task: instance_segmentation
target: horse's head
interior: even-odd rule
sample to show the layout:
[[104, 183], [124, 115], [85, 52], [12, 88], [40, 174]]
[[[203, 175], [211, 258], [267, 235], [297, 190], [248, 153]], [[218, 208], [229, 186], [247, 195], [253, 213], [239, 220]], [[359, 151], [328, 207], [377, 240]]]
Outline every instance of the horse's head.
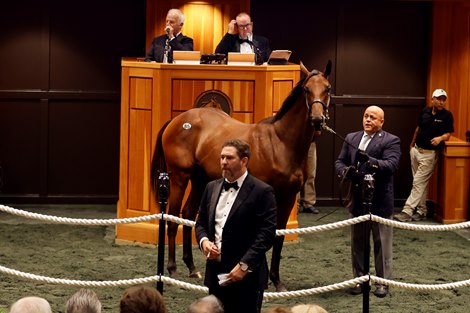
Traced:
[[331, 86], [328, 80], [328, 77], [331, 72], [331, 68], [332, 64], [330, 59], [323, 73], [317, 70], [308, 71], [301, 61], [300, 65], [302, 73], [307, 76], [302, 86], [305, 93], [306, 104], [309, 111], [309, 120], [315, 130], [314, 136], [319, 136], [322, 128], [326, 123], [329, 118], [328, 113], [328, 108], [330, 101], [330, 96]]

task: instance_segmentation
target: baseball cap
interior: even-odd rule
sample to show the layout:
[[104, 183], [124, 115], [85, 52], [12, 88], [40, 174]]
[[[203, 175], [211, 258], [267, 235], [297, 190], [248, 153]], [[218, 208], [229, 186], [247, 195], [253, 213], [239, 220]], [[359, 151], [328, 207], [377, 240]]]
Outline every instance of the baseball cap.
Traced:
[[447, 94], [445, 90], [443, 89], [438, 89], [434, 90], [434, 91], [432, 95], [432, 98], [436, 97], [436, 98], [441, 96], [445, 96], [447, 99]]

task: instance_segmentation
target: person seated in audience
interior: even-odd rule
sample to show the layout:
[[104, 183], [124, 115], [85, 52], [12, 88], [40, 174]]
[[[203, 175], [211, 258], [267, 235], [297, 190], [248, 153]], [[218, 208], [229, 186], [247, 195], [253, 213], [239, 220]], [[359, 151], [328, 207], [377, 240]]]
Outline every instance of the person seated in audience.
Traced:
[[269, 308], [265, 310], [264, 309], [262, 313], [292, 313], [292, 311], [288, 308], [284, 306], [277, 306]]
[[237, 15], [236, 19], [230, 21], [228, 25], [228, 31], [221, 40], [216, 48], [215, 53], [225, 54], [227, 56], [229, 52], [255, 53], [256, 59], [256, 64], [261, 64], [268, 61], [271, 51], [268, 38], [253, 34], [253, 23], [250, 16], [244, 12]]
[[100, 301], [98, 297], [94, 291], [89, 289], [84, 289], [82, 288], [70, 297], [66, 303], [65, 308], [65, 313], [101, 313], [102, 306]]
[[314, 304], [299, 304], [301, 305], [297, 305], [291, 308], [292, 313], [328, 313], [325, 309], [318, 305]]
[[52, 311], [49, 303], [46, 299], [39, 297], [31, 296], [29, 297], [25, 297], [20, 299], [11, 305], [9, 313], [52, 313]]
[[213, 295], [209, 295], [202, 298], [198, 299], [192, 303], [190, 305], [187, 310], [187, 313], [224, 313], [224, 309], [222, 303]]
[[170, 9], [167, 14], [166, 19], [165, 34], [154, 38], [145, 59], [148, 62], [169, 63], [173, 63], [173, 50], [184, 51], [193, 51], [193, 39], [182, 34], [182, 28], [185, 21], [185, 16], [179, 9]]
[[162, 296], [159, 291], [152, 287], [146, 286], [133, 286], [125, 290], [121, 297], [120, 302], [120, 313], [168, 313]]

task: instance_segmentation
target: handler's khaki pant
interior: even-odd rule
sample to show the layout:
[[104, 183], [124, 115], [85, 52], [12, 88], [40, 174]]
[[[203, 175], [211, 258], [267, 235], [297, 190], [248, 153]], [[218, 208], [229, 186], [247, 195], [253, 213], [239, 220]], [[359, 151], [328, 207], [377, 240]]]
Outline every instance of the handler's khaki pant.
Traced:
[[316, 143], [312, 142], [309, 149], [307, 161], [307, 178], [303, 187], [300, 193], [300, 196], [298, 200], [298, 205], [304, 208], [313, 207], [316, 202], [316, 196], [315, 181], [317, 160]]
[[411, 193], [407, 199], [402, 212], [412, 215], [414, 208], [417, 208], [417, 213], [423, 215], [427, 214], [426, 200], [428, 191], [428, 184], [434, 170], [438, 155], [436, 151], [423, 149], [416, 147], [410, 148], [410, 155], [413, 178], [413, 183]]

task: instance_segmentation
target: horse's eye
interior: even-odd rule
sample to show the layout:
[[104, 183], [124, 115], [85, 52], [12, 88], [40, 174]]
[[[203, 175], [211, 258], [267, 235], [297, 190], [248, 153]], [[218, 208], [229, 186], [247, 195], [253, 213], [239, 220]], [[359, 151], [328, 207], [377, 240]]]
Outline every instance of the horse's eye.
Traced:
[[310, 90], [307, 86], [305, 86], [303, 87], [304, 91], [304, 92], [308, 93]]

